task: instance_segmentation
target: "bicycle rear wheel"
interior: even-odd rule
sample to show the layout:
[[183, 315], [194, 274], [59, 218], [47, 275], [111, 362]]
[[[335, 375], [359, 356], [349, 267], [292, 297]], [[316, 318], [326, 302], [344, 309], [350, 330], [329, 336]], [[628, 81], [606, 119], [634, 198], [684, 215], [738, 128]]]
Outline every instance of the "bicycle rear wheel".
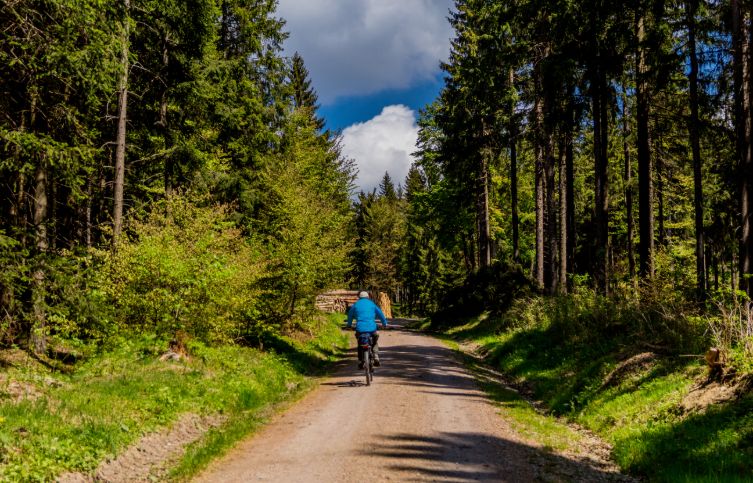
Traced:
[[372, 376], [371, 371], [372, 363], [369, 350], [364, 350], [363, 358], [365, 374], [366, 378], [366, 385], [370, 387]]

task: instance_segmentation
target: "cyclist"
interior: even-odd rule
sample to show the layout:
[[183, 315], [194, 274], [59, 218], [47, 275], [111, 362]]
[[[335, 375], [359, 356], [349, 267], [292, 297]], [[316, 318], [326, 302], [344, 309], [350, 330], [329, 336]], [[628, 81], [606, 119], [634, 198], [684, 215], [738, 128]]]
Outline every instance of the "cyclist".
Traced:
[[[376, 318], [378, 317], [382, 324], [383, 328], [387, 328], [387, 321], [382, 311], [374, 302], [370, 300], [367, 292], [361, 291], [359, 294], [359, 300], [352, 305], [348, 311], [347, 322], [347, 327], [350, 328], [354, 319], [356, 320], [355, 332], [357, 340], [360, 334], [370, 333], [371, 337], [374, 357], [374, 365], [378, 367], [380, 364], [377, 344], [378, 338]], [[358, 351], [359, 369], [363, 369], [364, 366], [363, 355], [359, 344]]]

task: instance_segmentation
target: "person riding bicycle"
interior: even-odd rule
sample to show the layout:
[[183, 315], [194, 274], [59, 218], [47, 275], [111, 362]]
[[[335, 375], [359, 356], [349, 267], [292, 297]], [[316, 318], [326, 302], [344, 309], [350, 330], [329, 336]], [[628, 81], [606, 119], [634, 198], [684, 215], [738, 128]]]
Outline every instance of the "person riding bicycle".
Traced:
[[[388, 327], [386, 318], [383, 312], [374, 302], [370, 300], [367, 292], [361, 291], [359, 294], [359, 300], [352, 305], [348, 311], [347, 323], [347, 327], [350, 328], [354, 319], [356, 320], [355, 330], [357, 339], [362, 334], [370, 334], [371, 336], [374, 359], [374, 365], [378, 367], [380, 364], [377, 344], [378, 338], [376, 318], [379, 318], [384, 329]], [[358, 351], [359, 369], [363, 369], [364, 364], [362, 351], [359, 344]]]

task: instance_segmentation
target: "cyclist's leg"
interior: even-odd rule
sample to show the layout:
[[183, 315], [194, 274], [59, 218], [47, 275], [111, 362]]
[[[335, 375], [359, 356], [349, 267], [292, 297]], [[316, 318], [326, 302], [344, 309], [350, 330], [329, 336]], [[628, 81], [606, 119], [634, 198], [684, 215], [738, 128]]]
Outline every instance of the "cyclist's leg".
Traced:
[[379, 336], [378, 332], [373, 332], [372, 335], [372, 342], [374, 361], [375, 365], [378, 366], [380, 365], [379, 353], [378, 342]]
[[363, 352], [360, 344], [359, 337], [361, 333], [359, 332], [355, 332], [355, 335], [357, 343], [357, 353], [359, 364], [359, 368], [362, 368], [364, 358], [363, 357]]

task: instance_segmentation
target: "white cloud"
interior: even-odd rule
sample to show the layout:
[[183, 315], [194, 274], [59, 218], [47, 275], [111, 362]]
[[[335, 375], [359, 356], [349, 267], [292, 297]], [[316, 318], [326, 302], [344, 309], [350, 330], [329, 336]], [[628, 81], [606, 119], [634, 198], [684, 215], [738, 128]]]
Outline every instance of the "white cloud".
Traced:
[[403, 105], [385, 106], [381, 113], [368, 121], [354, 124], [343, 130], [342, 135], [343, 154], [347, 157], [354, 159], [359, 170], [356, 182], [359, 189], [367, 192], [378, 186], [385, 172], [389, 173], [395, 185], [403, 183], [413, 160], [411, 154], [414, 150], [418, 134], [415, 112]]
[[298, 51], [303, 57], [322, 103], [327, 104], [340, 96], [371, 94], [388, 88], [406, 88], [418, 82], [434, 79], [439, 70], [439, 61], [447, 59], [452, 31], [446, 18], [453, 4], [453, 0], [279, 0], [278, 14], [287, 21], [286, 30], [291, 34], [284, 46], [288, 54]]

